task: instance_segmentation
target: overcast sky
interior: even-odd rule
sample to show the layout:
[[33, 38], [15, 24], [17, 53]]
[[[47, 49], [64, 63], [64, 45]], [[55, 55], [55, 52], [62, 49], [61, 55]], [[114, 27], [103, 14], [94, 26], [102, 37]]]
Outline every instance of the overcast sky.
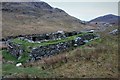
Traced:
[[[86, 0], [42, 0], [42, 1], [46, 2], [52, 6], [52, 7], [59, 8], [65, 11], [72, 16], [76, 17], [82, 20], [88, 21], [99, 16], [102, 16], [108, 14], [113, 14], [118, 15], [118, 1], [120, 0], [98, 0], [100, 1], [96, 0], [88, 0], [90, 1]], [[31, 1], [29, 2], [33, 1], [31, 2], [36, 1], [34, 2], [39, 1], [41, 0], [3, 0], [2, 1], [6, 2], [4, 1], [11, 2], [18, 2], [16, 1], [22, 2], [20, 1], [24, 2], [28, 2]]]
[[118, 15], [118, 2], [54, 2], [47, 0], [46, 2], [50, 4], [51, 6], [56, 7], [62, 9], [68, 13], [69, 14], [82, 20], [88, 21], [94, 18], [105, 15], [109, 14], [113, 14]]
[[42, 1], [53, 2], [119, 2], [119, 0], [44, 0]]

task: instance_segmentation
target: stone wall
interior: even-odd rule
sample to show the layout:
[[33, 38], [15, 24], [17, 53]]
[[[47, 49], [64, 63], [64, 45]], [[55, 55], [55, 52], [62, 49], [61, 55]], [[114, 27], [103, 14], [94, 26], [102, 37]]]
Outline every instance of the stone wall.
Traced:
[[86, 35], [78, 37], [76, 39], [65, 42], [63, 42], [56, 44], [46, 46], [42, 46], [32, 49], [31, 53], [30, 54], [31, 59], [32, 61], [41, 59], [42, 58], [48, 56], [52, 56], [56, 54], [58, 54], [62, 52], [66, 51], [74, 47], [76, 47], [81, 46], [90, 41], [90, 40], [96, 38], [94, 37], [98, 37], [92, 34], [86, 34]]
[[36, 42], [34, 41], [40, 41], [40, 42], [44, 41], [53, 40], [63, 39], [67, 37], [69, 37], [75, 35], [80, 34], [80, 32], [72, 31], [74, 32], [69, 32], [57, 31], [58, 32], [44, 34], [38, 34], [28, 35], [24, 37], [29, 40]]
[[[45, 46], [40, 46], [35, 48], [31, 48], [31, 51], [30, 51], [28, 56], [30, 57], [30, 61], [32, 61], [40, 59], [46, 56], [52, 56], [56, 54], [58, 54], [71, 49], [71, 48], [81, 46], [93, 39], [97, 37], [96, 35], [92, 34], [84, 34], [84, 35], [76, 37], [74, 40], [70, 40], [65, 42], [61, 42], [56, 44], [53, 44]], [[55, 33], [45, 34], [39, 35], [39, 34], [37, 35], [25, 36], [24, 39], [28, 39], [29, 41], [29, 38], [32, 42], [33, 40], [36, 41], [41, 41], [45, 39], [50, 40], [56, 40], [60, 38], [60, 39], [68, 37], [75, 35], [80, 34], [80, 32], [66, 32], [68, 33], [61, 32], [57, 33], [59, 32]], [[15, 44], [9, 40], [8, 39], [7, 44], [9, 52], [17, 58], [18, 58], [25, 52], [24, 47], [20, 44]], [[37, 39], [32, 39], [35, 37]], [[48, 38], [45, 37], [47, 36]]]
[[7, 45], [8, 47], [7, 48], [10, 53], [17, 58], [23, 54], [24, 52], [24, 48], [19, 44], [15, 44], [10, 41], [7, 41]]

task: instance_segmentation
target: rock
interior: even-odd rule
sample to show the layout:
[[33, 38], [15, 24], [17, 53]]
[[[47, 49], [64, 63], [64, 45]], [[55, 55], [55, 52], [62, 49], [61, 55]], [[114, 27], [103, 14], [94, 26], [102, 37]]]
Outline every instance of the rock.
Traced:
[[76, 44], [74, 44], [74, 46], [79, 46]]
[[81, 38], [82, 37], [77, 37], [75, 40], [75, 42], [79, 41]]
[[110, 34], [117, 35], [120, 33], [120, 31], [117, 29], [116, 29], [112, 31], [111, 30]]
[[7, 61], [6, 63], [10, 64], [14, 64], [14, 61]]
[[18, 67], [22, 66], [22, 63], [18, 63], [17, 62], [16, 67]]
[[64, 31], [57, 31], [57, 33], [65, 34], [64, 33]]
[[88, 40], [84, 40], [85, 44], [86, 43], [90, 42]]
[[20, 56], [19, 55], [18, 60], [20, 60], [22, 56]]

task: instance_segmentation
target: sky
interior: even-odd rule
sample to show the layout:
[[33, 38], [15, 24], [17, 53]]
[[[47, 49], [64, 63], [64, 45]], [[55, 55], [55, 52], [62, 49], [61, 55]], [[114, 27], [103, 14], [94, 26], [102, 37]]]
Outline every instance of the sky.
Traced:
[[65, 11], [72, 16], [73, 16], [82, 20], [88, 21], [97, 17], [105, 15], [110, 14], [118, 15], [118, 2], [50, 2], [47, 0], [46, 2], [50, 4], [50, 5], [54, 7], [59, 8]]
[[[45, 2], [46, 2], [52, 6], [52, 7], [59, 8], [63, 10], [70, 15], [75, 17], [81, 20], [88, 21], [97, 17], [105, 15], [110, 14], [118, 15], [118, 4], [119, 0], [98, 0], [100, 1], [96, 0], [88, 0], [90, 1], [86, 0], [41, 0]], [[41, 1], [39, 0], [1, 0], [5, 2], [5, 1], [10, 2], [18, 2], [16, 1], [22, 2], [20, 1], [25, 2], [32, 2]]]
[[43, 1], [50, 2], [119, 2], [119, 0], [45, 0]]

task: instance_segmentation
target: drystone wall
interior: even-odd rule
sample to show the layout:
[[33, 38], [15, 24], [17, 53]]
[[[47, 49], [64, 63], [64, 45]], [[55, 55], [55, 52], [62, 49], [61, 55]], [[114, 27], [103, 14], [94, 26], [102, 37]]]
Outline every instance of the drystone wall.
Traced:
[[7, 49], [11, 54], [17, 58], [23, 54], [24, 52], [24, 48], [19, 44], [14, 44], [13, 42], [9, 41], [7, 41], [7, 47], [8, 45]]
[[[29, 55], [30, 59], [28, 60], [33, 61], [38, 60], [44, 57], [48, 56], [52, 56], [56, 54], [58, 54], [71, 49], [71, 48], [83, 45], [93, 39], [97, 37], [96, 35], [92, 34], [84, 34], [84, 35], [76, 37], [74, 40], [69, 40], [65, 42], [60, 42], [56, 44], [53, 44], [45, 46], [41, 46], [34, 48], [31, 47], [31, 51], [27, 53], [29, 53], [28, 57]], [[65, 33], [61, 31], [62, 32], [58, 31], [60, 32], [47, 34], [39, 35], [33, 35], [22, 37], [22, 39], [26, 39], [30, 42], [34, 42], [38, 41], [42, 42], [48, 40], [48, 41], [50, 40], [54, 40], [63, 39], [67, 37], [73, 36], [81, 33], [79, 32], [69, 32]], [[12, 42], [10, 41], [12, 40], [8, 40], [7, 43], [8, 48], [9, 52], [17, 58], [19, 58], [25, 51], [23, 45], [19, 44], [16, 44]], [[47, 35], [47, 39], [46, 37]]]
[[42, 46], [32, 49], [31, 53], [30, 54], [31, 59], [32, 61], [41, 59], [42, 58], [48, 56], [52, 56], [56, 54], [58, 54], [65, 51], [72, 49], [70, 48], [81, 46], [88, 42], [96, 37], [98, 37], [92, 34], [88, 34], [80, 37], [78, 37], [74, 40], [72, 40], [65, 42], [63, 42], [56, 44], [46, 46]]
[[25, 36], [25, 40], [26, 38], [30, 43], [30, 41], [33, 42], [38, 42], [36, 41], [42, 42], [52, 40], [64, 39], [64, 38], [76, 35], [82, 33], [80, 32], [75, 32], [77, 31], [69, 32], [57, 31], [58, 32], [44, 34], [37, 34], [29, 35]]

